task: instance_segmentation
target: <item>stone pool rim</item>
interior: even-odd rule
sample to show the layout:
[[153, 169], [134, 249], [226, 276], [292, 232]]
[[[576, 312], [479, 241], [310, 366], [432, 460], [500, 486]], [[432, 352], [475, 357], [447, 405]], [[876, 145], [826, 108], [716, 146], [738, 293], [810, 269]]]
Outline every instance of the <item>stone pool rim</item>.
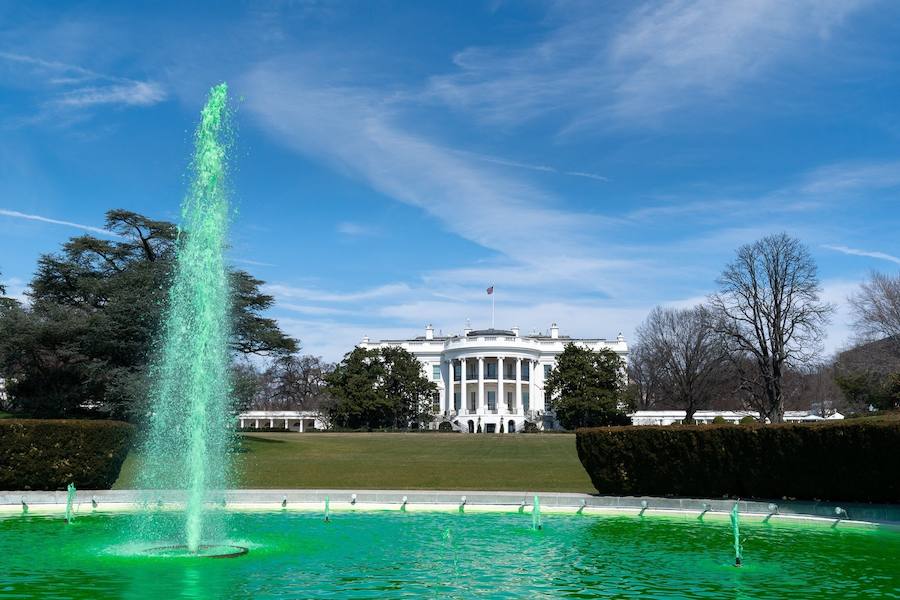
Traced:
[[[900, 505], [783, 500], [751, 500], [595, 495], [580, 493], [525, 491], [432, 490], [270, 489], [245, 489], [209, 493], [208, 502], [211, 509], [224, 509], [238, 511], [277, 511], [322, 512], [328, 496], [331, 512], [362, 511], [459, 511], [461, 506], [464, 512], [493, 512], [530, 511], [534, 496], [539, 496], [542, 514], [632, 515], [698, 517], [714, 519], [727, 518], [736, 501], [743, 520], [754, 521], [819, 523], [832, 526], [900, 529]], [[185, 492], [168, 490], [78, 490], [73, 505], [76, 516], [94, 513], [133, 512], [149, 504], [158, 509], [175, 510], [183, 509]], [[28, 514], [41, 515], [65, 513], [66, 491], [0, 491], [0, 518], [23, 514], [23, 501], [28, 507]], [[835, 511], [838, 507], [846, 511], [839, 519]], [[771, 503], [777, 504], [777, 513], [772, 514]]]

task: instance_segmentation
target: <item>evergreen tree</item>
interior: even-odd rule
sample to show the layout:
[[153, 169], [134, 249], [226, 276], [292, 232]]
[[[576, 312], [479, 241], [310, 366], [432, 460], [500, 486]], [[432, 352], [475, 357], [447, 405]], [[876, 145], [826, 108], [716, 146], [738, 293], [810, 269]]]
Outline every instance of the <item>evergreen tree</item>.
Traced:
[[624, 386], [624, 362], [613, 350], [605, 349], [595, 351], [569, 342], [557, 359], [557, 364], [551, 371], [545, 383], [545, 391], [548, 407], [554, 411], [561, 425], [567, 429], [593, 426], [629, 424], [629, 420], [622, 410]]
[[400, 429], [417, 428], [432, 418], [431, 404], [438, 387], [423, 374], [421, 363], [412, 354], [401, 348], [369, 349], [357, 348], [345, 355], [343, 360], [326, 377], [331, 403], [325, 410], [327, 419], [337, 427], [355, 429], [396, 428]]
[[[17, 409], [38, 416], [67, 416], [86, 411], [121, 417], [144, 410], [147, 382], [145, 376], [166, 305], [169, 279], [174, 263], [177, 226], [118, 209], [106, 214], [106, 229], [116, 236], [111, 240], [85, 235], [70, 239], [58, 254], [42, 255], [29, 290], [30, 306], [7, 305], [0, 313], [0, 376], [10, 381], [9, 390]], [[231, 272], [233, 287], [234, 333], [231, 346], [235, 354], [282, 354], [296, 351], [297, 343], [280, 331], [275, 321], [260, 314], [272, 305], [273, 298], [260, 292], [260, 281], [241, 271]]]

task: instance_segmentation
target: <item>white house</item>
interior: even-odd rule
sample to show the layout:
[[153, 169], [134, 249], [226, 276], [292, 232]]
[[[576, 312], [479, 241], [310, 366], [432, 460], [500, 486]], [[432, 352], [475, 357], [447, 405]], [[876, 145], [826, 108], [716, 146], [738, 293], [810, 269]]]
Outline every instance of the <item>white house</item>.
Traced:
[[[643, 410], [629, 414], [633, 425], [663, 425], [680, 424], [686, 418], [686, 410]], [[726, 423], [737, 424], [745, 417], [749, 416], [755, 419], [759, 419], [759, 413], [752, 411], [722, 411], [705, 410], [695, 412], [694, 421], [698, 424], [711, 424], [716, 417], [722, 417]], [[785, 422], [801, 423], [808, 422], [815, 422], [825, 420], [839, 420], [844, 418], [843, 414], [837, 412], [827, 417], [823, 417], [808, 411], [785, 411], [784, 418]]]
[[607, 347], [627, 360], [628, 347], [621, 333], [614, 341], [592, 338], [574, 338], [560, 335], [558, 326], [554, 323], [548, 332], [522, 335], [517, 327], [507, 330], [491, 329], [473, 330], [467, 326], [461, 335], [438, 336], [431, 325], [426, 326], [424, 335], [407, 339], [373, 341], [367, 337], [357, 346], [368, 349], [401, 347], [420, 359], [425, 374], [439, 385], [440, 390], [434, 399], [436, 419], [429, 427], [436, 430], [441, 422], [449, 422], [454, 430], [473, 433], [480, 431], [486, 433], [521, 432], [527, 420], [541, 429], [554, 427], [555, 421], [545, 404], [544, 382], [566, 343], [574, 343], [596, 351]]
[[325, 425], [318, 413], [311, 411], [276, 411], [252, 410], [238, 414], [238, 426], [242, 429], [258, 429], [262, 428], [292, 430], [301, 432], [324, 429]]

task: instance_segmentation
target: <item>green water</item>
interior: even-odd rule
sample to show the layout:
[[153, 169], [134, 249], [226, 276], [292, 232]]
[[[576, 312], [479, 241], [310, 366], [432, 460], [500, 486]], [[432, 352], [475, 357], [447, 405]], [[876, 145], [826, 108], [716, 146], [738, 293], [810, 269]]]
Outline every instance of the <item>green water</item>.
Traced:
[[146, 457], [138, 481], [142, 489], [184, 489], [186, 510], [179, 523], [149, 519], [136, 525], [134, 533], [145, 540], [170, 538], [175, 530], [180, 532], [179, 542], [194, 550], [203, 541], [214, 541], [221, 536], [222, 520], [204, 518], [204, 503], [227, 487], [229, 475], [229, 450], [234, 429], [229, 380], [229, 337], [231, 325], [230, 293], [225, 258], [229, 220], [227, 153], [230, 136], [226, 84], [221, 84], [211, 89], [195, 135], [195, 150], [191, 168], [191, 184], [183, 203], [175, 267], [157, 359], [152, 370], [151, 411], [148, 436], [143, 451]]
[[[741, 523], [744, 567], [734, 568], [732, 528], [727, 520], [713, 520], [543, 515], [543, 529], [534, 531], [529, 514], [439, 513], [334, 513], [327, 524], [320, 513], [277, 512], [232, 514], [226, 533], [230, 543], [250, 547], [249, 555], [234, 559], [147, 557], [125, 532], [134, 515], [85, 515], [66, 526], [62, 518], [12, 517], [0, 520], [0, 597], [35, 598], [652, 598], [755, 599], [812, 598], [897, 598], [900, 594], [900, 532], [775, 524]], [[161, 518], [179, 521], [177, 514], [160, 514]]]

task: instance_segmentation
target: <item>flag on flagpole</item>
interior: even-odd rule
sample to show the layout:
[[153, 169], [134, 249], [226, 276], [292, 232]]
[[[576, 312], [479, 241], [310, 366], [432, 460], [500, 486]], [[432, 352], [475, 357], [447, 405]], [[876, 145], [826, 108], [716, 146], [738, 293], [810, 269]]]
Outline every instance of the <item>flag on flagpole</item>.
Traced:
[[486, 289], [488, 295], [489, 295], [493, 294], [494, 288], [495, 287], [491, 286]]

